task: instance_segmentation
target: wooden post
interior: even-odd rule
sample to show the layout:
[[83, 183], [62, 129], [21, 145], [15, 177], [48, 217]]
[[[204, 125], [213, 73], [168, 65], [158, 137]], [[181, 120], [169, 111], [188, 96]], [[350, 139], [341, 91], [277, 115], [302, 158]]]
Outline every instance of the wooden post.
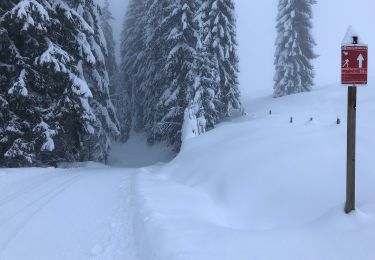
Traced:
[[355, 174], [356, 166], [355, 162], [356, 158], [356, 114], [357, 90], [356, 86], [351, 86], [348, 90], [348, 114], [347, 137], [347, 177], [346, 198], [345, 213], [349, 214], [351, 212], [355, 210]]

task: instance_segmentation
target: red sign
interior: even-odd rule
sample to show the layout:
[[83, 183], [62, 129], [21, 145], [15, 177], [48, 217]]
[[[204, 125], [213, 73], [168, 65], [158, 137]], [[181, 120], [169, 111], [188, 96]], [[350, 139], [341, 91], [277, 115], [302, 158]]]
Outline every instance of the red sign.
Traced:
[[342, 46], [342, 84], [347, 85], [367, 85], [368, 63], [368, 47], [364, 45], [349, 45], [347, 46]]

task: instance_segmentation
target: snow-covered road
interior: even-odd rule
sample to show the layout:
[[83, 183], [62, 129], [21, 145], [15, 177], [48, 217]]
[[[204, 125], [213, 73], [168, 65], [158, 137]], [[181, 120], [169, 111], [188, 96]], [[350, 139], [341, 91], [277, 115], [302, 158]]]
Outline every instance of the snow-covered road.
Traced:
[[0, 170], [0, 260], [19, 259], [37, 260], [66, 259], [122, 259], [133, 260], [137, 259], [132, 224], [133, 219], [132, 190], [135, 170], [111, 168], [99, 165], [90, 165], [89, 167], [68, 169], [46, 169]]

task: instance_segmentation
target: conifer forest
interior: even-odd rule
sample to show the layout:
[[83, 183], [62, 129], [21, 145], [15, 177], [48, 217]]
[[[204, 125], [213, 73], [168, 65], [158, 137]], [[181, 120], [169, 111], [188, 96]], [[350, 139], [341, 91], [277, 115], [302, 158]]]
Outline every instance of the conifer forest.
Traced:
[[373, 69], [375, 38], [375, 2], [370, 0], [30, 0], [0, 0], [0, 260], [313, 260], [375, 260], [375, 134], [375, 73]]

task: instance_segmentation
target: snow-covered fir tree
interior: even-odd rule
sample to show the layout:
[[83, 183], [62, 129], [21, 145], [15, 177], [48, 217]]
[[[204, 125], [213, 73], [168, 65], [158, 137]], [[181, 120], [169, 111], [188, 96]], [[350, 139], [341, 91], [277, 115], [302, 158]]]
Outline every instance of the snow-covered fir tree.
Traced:
[[124, 25], [122, 45], [122, 65], [121, 70], [122, 86], [126, 91], [122, 96], [130, 107], [126, 123], [127, 135], [131, 129], [146, 132], [150, 143], [165, 141], [174, 146], [178, 152], [183, 138], [201, 133], [215, 126], [220, 120], [229, 115], [232, 109], [240, 107], [238, 84], [238, 65], [234, 5], [232, 1], [173, 0], [145, 0], [141, 1], [133, 0], [129, 5]]
[[[15, 66], [16, 65], [18, 56], [14, 44], [10, 38], [7, 30], [5, 26], [1, 26], [0, 29], [0, 86], [8, 86], [12, 80], [16, 77]], [[0, 1], [0, 19], [4, 19], [4, 13], [12, 9], [16, 5], [11, 1]], [[0, 94], [2, 97], [1, 101], [4, 102], [0, 104], [5, 104], [5, 89], [2, 88]], [[5, 23], [4, 20], [0, 20], [1, 25]]]
[[80, 44], [75, 39], [77, 32], [73, 27], [86, 28], [82, 18], [72, 11], [62, 2], [29, 0], [22, 0], [2, 14], [0, 21], [0, 26], [7, 42], [4, 47], [6, 67], [11, 73], [5, 73], [4, 88], [1, 88], [2, 114], [5, 114], [5, 120], [1, 122], [0, 131], [1, 152], [0, 159], [10, 166], [53, 163], [62, 160], [79, 160], [83, 149], [80, 143], [80, 138], [91, 133], [95, 117], [88, 103], [92, 95], [87, 85], [82, 79], [75, 61], [75, 56], [79, 53], [69, 53], [65, 50], [75, 49]]
[[87, 54], [87, 57], [78, 61], [81, 75], [87, 83], [91, 91], [93, 96], [90, 100], [90, 104], [96, 117], [94, 135], [87, 136], [83, 141], [86, 152], [86, 156], [83, 160], [107, 161], [110, 149], [110, 145], [111, 139], [115, 138], [119, 135], [118, 124], [115, 109], [109, 97], [109, 78], [105, 63], [105, 57], [108, 53], [104, 34], [100, 26], [100, 9], [94, 0], [67, 0], [71, 7], [84, 19], [87, 27], [92, 30], [85, 32], [79, 34], [78, 39], [80, 43], [80, 52]]
[[217, 123], [219, 122], [222, 117], [220, 113], [217, 108], [219, 108], [221, 103], [219, 98], [220, 85], [219, 69], [218, 62], [215, 55], [208, 53], [206, 47], [204, 47], [199, 50], [198, 68], [199, 68], [196, 87], [197, 89], [195, 99], [195, 103], [199, 105], [199, 110], [197, 115], [199, 119], [201, 131], [199, 132], [205, 132], [206, 130], [214, 128]]
[[150, 143], [153, 143], [158, 140], [154, 133], [158, 133], [158, 125], [154, 123], [161, 116], [163, 112], [157, 109], [161, 98], [167, 85], [167, 79], [164, 73], [169, 51], [166, 42], [168, 38], [163, 36], [168, 32], [168, 24], [163, 22], [168, 17], [169, 13], [167, 7], [170, 6], [169, 0], [147, 0], [146, 3], [146, 34], [145, 43], [147, 60], [145, 64], [148, 69], [141, 87], [144, 91], [145, 95], [143, 115], [144, 119], [145, 129]]
[[197, 5], [197, 1], [185, 0], [177, 0], [175, 1], [170, 1], [166, 8], [169, 15], [162, 21], [168, 29], [163, 35], [168, 53], [165, 67], [163, 72], [166, 80], [165, 88], [156, 109], [157, 116], [153, 134], [159, 140], [164, 140], [173, 145], [177, 150], [180, 148], [184, 125], [188, 119], [194, 120], [197, 108], [194, 103], [196, 80], [198, 74], [197, 64], [198, 66], [197, 54], [200, 47], [200, 38], [198, 24], [195, 19]]
[[201, 3], [197, 18], [201, 24], [203, 43], [207, 51], [208, 56], [214, 58], [217, 63], [219, 75], [219, 87], [217, 90], [213, 89], [215, 94], [215, 110], [218, 111], [220, 118], [222, 118], [230, 115], [232, 109], [239, 109], [241, 105], [240, 100], [240, 96], [238, 76], [239, 68], [239, 62], [237, 54], [237, 45], [235, 6], [233, 0], [203, 0]]
[[144, 32], [145, 26], [145, 0], [131, 0], [128, 5], [127, 11], [124, 22], [121, 43], [121, 49], [120, 86], [119, 94], [121, 98], [121, 104], [119, 113], [121, 125], [121, 140], [126, 141], [132, 129], [139, 130], [143, 128], [143, 106], [142, 104], [145, 97], [140, 93], [140, 84], [144, 81], [143, 74], [146, 70], [143, 66], [145, 57], [145, 36]]
[[[54, 164], [60, 161], [75, 161], [91, 159], [104, 162], [108, 154], [109, 144], [109, 137], [117, 134], [116, 118], [108, 94], [108, 77], [104, 63], [105, 40], [99, 26], [97, 5], [87, 2], [81, 9], [71, 9], [72, 3], [55, 0], [22, 0], [12, 2], [15, 4], [1, 4], [0, 30], [1, 40], [1, 71], [6, 70], [5, 74], [1, 73], [0, 82], [2, 87], [0, 91], [0, 157], [1, 165], [13, 166]], [[86, 140], [96, 140], [95, 145], [91, 148]]]
[[278, 5], [277, 30], [278, 35], [276, 42], [275, 67], [276, 71], [275, 78], [274, 93], [274, 97], [281, 97], [287, 95], [310, 91], [314, 83], [314, 69], [312, 60], [317, 57], [314, 51], [315, 42], [311, 34], [312, 26], [312, 16], [313, 18], [312, 6], [317, 2], [314, 0], [280, 0]]
[[115, 43], [112, 26], [111, 27], [111, 22], [115, 20], [110, 10], [110, 5], [108, 0], [106, 0], [102, 9], [101, 20], [101, 27], [103, 31], [106, 40], [107, 50], [107, 54], [105, 58], [105, 62], [109, 78], [109, 88], [110, 94], [114, 103], [118, 102], [117, 101], [116, 93], [117, 91], [119, 79], [118, 80], [119, 75], [118, 66], [117, 67], [116, 56]]

